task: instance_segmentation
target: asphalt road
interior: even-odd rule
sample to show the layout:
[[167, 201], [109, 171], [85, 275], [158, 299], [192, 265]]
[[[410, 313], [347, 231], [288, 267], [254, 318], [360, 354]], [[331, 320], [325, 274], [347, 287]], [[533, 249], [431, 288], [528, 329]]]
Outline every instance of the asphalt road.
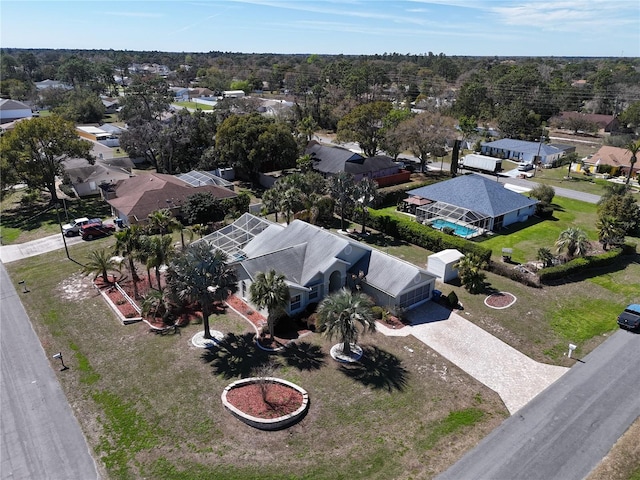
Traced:
[[576, 363], [569, 372], [539, 395], [517, 413], [508, 419], [436, 480], [582, 480], [595, 468], [617, 440], [640, 415], [640, 397], [638, 393], [640, 378], [640, 335], [620, 330], [584, 359]]
[[[99, 478], [94, 461], [89, 452], [88, 444], [70, 407], [48, 359], [57, 351], [45, 352], [34, 331], [20, 300], [20, 295], [37, 295], [33, 292], [18, 294], [3, 264], [0, 265], [0, 479], [5, 480], [83, 480]], [[58, 360], [53, 360], [53, 368], [59, 368]], [[74, 374], [71, 371], [61, 371], [60, 375]]]

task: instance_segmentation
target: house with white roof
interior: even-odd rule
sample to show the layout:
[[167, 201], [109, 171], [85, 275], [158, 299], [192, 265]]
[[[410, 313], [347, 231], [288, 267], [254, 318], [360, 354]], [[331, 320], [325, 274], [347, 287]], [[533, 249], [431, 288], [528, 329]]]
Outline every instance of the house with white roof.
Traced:
[[513, 160], [517, 162], [531, 163], [536, 156], [540, 156], [540, 165], [550, 167], [555, 165], [560, 158], [569, 153], [575, 151], [575, 147], [569, 145], [557, 144], [547, 144], [540, 142], [532, 142], [505, 138], [491, 142], [483, 143], [481, 147], [481, 153], [487, 155], [500, 158]]
[[223, 250], [235, 262], [238, 278], [238, 294], [251, 305], [250, 286], [259, 273], [273, 270], [284, 275], [290, 292], [290, 300], [287, 310], [288, 315], [303, 311], [309, 304], [319, 302], [327, 295], [346, 286], [357, 289], [372, 297], [377, 304], [393, 311], [398, 308], [410, 309], [431, 299], [436, 277], [423, 269], [347, 237], [339, 235], [299, 220], [285, 226], [245, 213], [241, 218], [229, 225], [205, 237], [202, 241], [209, 242], [212, 247]]

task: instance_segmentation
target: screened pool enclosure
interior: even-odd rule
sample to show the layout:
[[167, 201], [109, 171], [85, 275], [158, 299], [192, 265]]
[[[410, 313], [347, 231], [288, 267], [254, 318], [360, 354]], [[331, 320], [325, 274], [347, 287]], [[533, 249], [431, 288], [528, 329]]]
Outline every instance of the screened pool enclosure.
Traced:
[[426, 225], [430, 225], [436, 228], [441, 229], [445, 227], [451, 227], [457, 235], [465, 238], [469, 238], [480, 235], [491, 228], [492, 217], [468, 209], [443, 202], [438, 201], [430, 204], [416, 208], [416, 221]]

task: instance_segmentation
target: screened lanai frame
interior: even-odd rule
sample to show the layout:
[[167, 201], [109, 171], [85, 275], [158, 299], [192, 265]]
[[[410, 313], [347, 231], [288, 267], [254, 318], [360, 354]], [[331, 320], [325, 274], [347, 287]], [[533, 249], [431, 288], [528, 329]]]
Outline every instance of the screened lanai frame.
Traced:
[[257, 235], [266, 229], [272, 223], [267, 220], [246, 213], [231, 224], [224, 227], [204, 237], [203, 240], [207, 242], [213, 247], [226, 253], [232, 261], [242, 260], [246, 257], [242, 249]]
[[416, 208], [416, 221], [424, 224], [428, 224], [437, 219], [443, 219], [459, 225], [472, 227], [481, 231], [490, 229], [492, 217], [483, 214], [466, 208], [438, 201], [433, 203]]

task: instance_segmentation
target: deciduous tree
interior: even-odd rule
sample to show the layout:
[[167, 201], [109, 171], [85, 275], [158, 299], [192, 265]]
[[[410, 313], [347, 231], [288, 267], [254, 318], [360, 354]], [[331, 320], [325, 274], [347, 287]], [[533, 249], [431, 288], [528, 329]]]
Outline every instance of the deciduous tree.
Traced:
[[392, 104], [388, 102], [378, 101], [357, 106], [338, 122], [337, 135], [337, 139], [342, 142], [348, 142], [352, 141], [357, 142], [367, 157], [376, 156], [383, 134], [383, 120], [388, 115], [392, 108]]
[[3, 170], [0, 174], [3, 178], [13, 179], [27, 184], [30, 188], [46, 190], [51, 196], [51, 203], [57, 203], [58, 199], [56, 191], [56, 177], [61, 176], [64, 171], [63, 161], [69, 158], [84, 158], [93, 164], [94, 158], [91, 154], [91, 145], [88, 141], [82, 140], [78, 137], [73, 124], [55, 115], [45, 117], [40, 117], [18, 123], [13, 130], [9, 131], [0, 138], [0, 156], [3, 160], [0, 165]]

